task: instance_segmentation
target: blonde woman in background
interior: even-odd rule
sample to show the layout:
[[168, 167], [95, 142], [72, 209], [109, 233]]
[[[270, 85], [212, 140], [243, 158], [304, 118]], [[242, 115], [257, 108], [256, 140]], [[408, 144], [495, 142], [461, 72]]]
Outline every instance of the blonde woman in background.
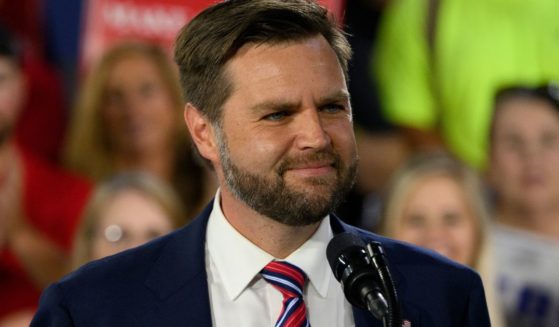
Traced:
[[156, 177], [146, 173], [134, 172], [120, 174], [99, 184], [85, 210], [74, 242], [73, 267], [77, 268], [90, 261], [102, 258], [145, 243], [155, 238], [168, 233], [179, 227], [184, 220], [184, 211], [179, 199], [172, 188]]
[[184, 204], [189, 219], [203, 207], [213, 195], [215, 188], [215, 183], [205, 167], [195, 156], [191, 148], [191, 142], [183, 122], [183, 103], [178, 81], [178, 74], [167, 54], [160, 47], [145, 43], [122, 43], [109, 50], [89, 72], [82, 88], [71, 122], [65, 156], [66, 162], [69, 167], [98, 181], [119, 172], [130, 170], [139, 170], [149, 172], [168, 182], [175, 188]]
[[485, 285], [486, 297], [493, 327], [503, 326], [501, 313], [494, 295], [494, 277], [488, 240], [488, 210], [483, 194], [483, 190], [478, 175], [462, 163], [444, 153], [437, 152], [414, 156], [400, 168], [393, 177], [385, 200], [380, 233], [390, 237], [409, 242], [435, 251], [457, 262], [471, 267], [479, 272]]

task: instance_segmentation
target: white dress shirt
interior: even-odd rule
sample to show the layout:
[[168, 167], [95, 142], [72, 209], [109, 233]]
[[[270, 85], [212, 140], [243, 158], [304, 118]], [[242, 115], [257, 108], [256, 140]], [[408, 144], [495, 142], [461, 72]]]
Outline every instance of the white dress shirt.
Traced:
[[[220, 206], [220, 194], [218, 189], [209, 219], [206, 236], [205, 255], [213, 326], [219, 327], [226, 326], [258, 327], [274, 326], [282, 308], [282, 294], [262, 278], [259, 273], [274, 257], [264, 251], [240, 234], [225, 218]], [[311, 325], [323, 327], [332, 326], [354, 326], [353, 313], [350, 305], [345, 298], [341, 287], [331, 271], [326, 256], [326, 248], [329, 241], [333, 236], [328, 215], [312, 237], [284, 260], [301, 268], [306, 274], [309, 280], [304, 291], [304, 300], [307, 307], [307, 314]]]

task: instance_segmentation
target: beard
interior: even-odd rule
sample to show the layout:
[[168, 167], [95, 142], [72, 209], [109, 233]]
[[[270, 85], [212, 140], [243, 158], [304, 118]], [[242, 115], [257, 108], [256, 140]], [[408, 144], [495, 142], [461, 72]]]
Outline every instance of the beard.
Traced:
[[[339, 155], [332, 150], [322, 150], [295, 158], [286, 158], [281, 161], [270, 177], [248, 171], [237, 166], [231, 159], [225, 135], [219, 135], [218, 139], [222, 168], [226, 186], [236, 198], [242, 201], [258, 213], [288, 226], [304, 226], [313, 224], [320, 221], [340, 204], [351, 189], [355, 181], [358, 159], [355, 155], [348, 164], [344, 163]], [[330, 176], [310, 177], [305, 178], [305, 182], [311, 186], [306, 189], [296, 189], [286, 184], [284, 174], [292, 167], [296, 167], [302, 164], [325, 161], [331, 163], [336, 172], [335, 177]]]

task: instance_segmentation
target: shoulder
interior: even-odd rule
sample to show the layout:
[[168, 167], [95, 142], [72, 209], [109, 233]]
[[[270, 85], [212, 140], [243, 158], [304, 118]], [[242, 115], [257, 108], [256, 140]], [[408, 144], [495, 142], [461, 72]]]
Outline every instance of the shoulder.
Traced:
[[76, 189], [83, 189], [88, 190], [92, 188], [92, 182], [85, 177], [66, 170], [47, 161], [31, 153], [20, 147], [18, 147], [18, 152], [21, 158], [24, 169], [24, 174], [35, 179], [58, 181], [60, 183], [50, 186], [58, 188], [59, 184], [60, 188], [69, 186]]
[[19, 148], [17, 149], [21, 159], [22, 175], [22, 206], [27, 219], [36, 227], [65, 249], [69, 249], [80, 216], [90, 196], [92, 189], [92, 184], [86, 179], [57, 167]]
[[398, 271], [402, 276], [416, 280], [424, 277], [431, 284], [453, 284], [457, 281], [462, 282], [465, 280], [475, 283], [480, 279], [477, 273], [471, 268], [453, 261], [433, 251], [411, 244], [382, 236], [357, 228], [352, 227], [352, 231], [361, 237], [366, 243], [375, 241], [380, 243], [386, 256], [388, 263], [391, 268]]
[[40, 303], [32, 325], [42, 326], [89, 325], [91, 321], [100, 322], [104, 321], [109, 322], [120, 321], [129, 325], [142, 314], [142, 310], [150, 303], [157, 303], [157, 294], [146, 285], [146, 281], [153, 267], [153, 263], [157, 261], [163, 250], [175, 236], [170, 234], [145, 245], [108, 257], [88, 263], [48, 287], [41, 296]]
[[[207, 292], [204, 259], [204, 242], [208, 211], [204, 211], [200, 216], [187, 226], [139, 247], [86, 264], [49, 287], [41, 297], [39, 308], [34, 320], [37, 326], [81, 325], [88, 326], [93, 320], [99, 325], [121, 325], [125, 326], [136, 325], [153, 325], [164, 316], [150, 309], [173, 297], [185, 302], [196, 294], [195, 300], [201, 301]], [[51, 323], [58, 320], [62, 323]]]
[[57, 282], [55, 287], [70, 303], [74, 300], [80, 302], [80, 297], [87, 295], [90, 299], [96, 295], [100, 298], [113, 297], [118, 294], [132, 294], [144, 289], [154, 291], [149, 284], [155, 278], [162, 283], [167, 282], [171, 279], [186, 279], [189, 275], [195, 274], [204, 269], [204, 249], [205, 231], [208, 213], [206, 211], [189, 224], [171, 233], [156, 239], [141, 246], [112, 255], [86, 264], [74, 271]]
[[54, 165], [20, 148], [18, 148], [22, 164], [25, 192], [35, 200], [43, 198], [51, 198], [56, 197], [60, 200], [70, 200], [82, 203], [87, 199], [93, 187], [93, 183], [85, 177], [76, 174]]
[[[436, 326], [462, 325], [467, 326], [489, 326], [483, 285], [477, 272], [468, 267], [450, 260], [432, 251], [410, 244], [388, 238], [341, 223], [342, 230], [356, 234], [366, 243], [371, 242], [379, 242], [383, 249], [389, 270], [398, 294], [405, 318], [411, 321], [422, 321], [421, 325]], [[463, 323], [468, 320], [468, 324]]]
[[96, 294], [101, 295], [106, 292], [114, 294], [141, 286], [145, 280], [153, 264], [158, 258], [165, 247], [175, 236], [174, 234], [169, 234], [139, 247], [135, 248], [85, 264], [57, 282], [57, 288], [64, 294], [71, 298], [76, 297], [78, 298], [85, 294]]

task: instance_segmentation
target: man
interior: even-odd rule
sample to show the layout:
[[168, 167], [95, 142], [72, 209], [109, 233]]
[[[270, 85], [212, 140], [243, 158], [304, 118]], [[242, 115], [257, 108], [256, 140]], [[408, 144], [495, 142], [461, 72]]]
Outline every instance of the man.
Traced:
[[[215, 168], [220, 186], [213, 203], [189, 226], [143, 247], [88, 265], [46, 291], [33, 326], [137, 325], [148, 326], [304, 326], [309, 323], [314, 326], [381, 326], [381, 322], [364, 310], [353, 308], [346, 300], [327, 263], [324, 249], [335, 232], [350, 231], [368, 241], [382, 239], [344, 224], [330, 213], [352, 185], [357, 161], [345, 72], [350, 51], [346, 40], [321, 6], [306, 0], [239, 0], [220, 3], [202, 12], [181, 31], [175, 49], [175, 57], [180, 69], [186, 102], [185, 120], [199, 153]], [[413, 326], [489, 326], [483, 290], [479, 277], [468, 269], [417, 249], [388, 240], [383, 240], [402, 304], [404, 319]], [[275, 283], [286, 278], [298, 283], [298, 295], [294, 296]]]
[[15, 142], [14, 130], [26, 95], [26, 80], [23, 74], [21, 56], [16, 43], [6, 30], [0, 28], [0, 326], [6, 326], [19, 323], [28, 325], [37, 306], [41, 290], [67, 272], [68, 252], [81, 211], [89, 195], [90, 184], [86, 181], [52, 167], [31, 155]]

